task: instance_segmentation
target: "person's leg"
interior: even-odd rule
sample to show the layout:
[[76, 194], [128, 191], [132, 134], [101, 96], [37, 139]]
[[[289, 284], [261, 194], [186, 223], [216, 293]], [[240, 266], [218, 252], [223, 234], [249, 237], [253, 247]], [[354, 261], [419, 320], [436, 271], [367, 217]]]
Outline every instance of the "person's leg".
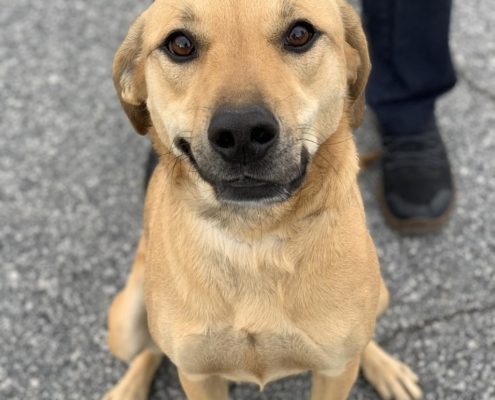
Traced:
[[373, 65], [367, 91], [367, 101], [377, 115], [384, 132], [391, 133], [416, 133], [428, 129], [434, 118], [434, 108], [436, 99], [454, 86], [456, 82], [456, 78], [449, 51], [449, 34], [452, 0], [363, 0], [364, 23], [368, 34]]
[[435, 101], [455, 85], [456, 78], [449, 51], [449, 34], [452, 0], [362, 0], [365, 26], [369, 37], [373, 68], [368, 86], [367, 99], [378, 119], [383, 139], [384, 153], [382, 162], [383, 174], [383, 209], [388, 222], [395, 228], [403, 232], [417, 233], [433, 231], [442, 226], [451, 210], [454, 196], [449, 161], [435, 121]]

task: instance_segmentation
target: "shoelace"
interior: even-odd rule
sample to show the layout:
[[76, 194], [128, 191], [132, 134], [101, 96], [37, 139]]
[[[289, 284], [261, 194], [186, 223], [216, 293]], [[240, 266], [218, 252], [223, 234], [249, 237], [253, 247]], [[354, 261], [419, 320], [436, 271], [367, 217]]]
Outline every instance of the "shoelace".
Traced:
[[384, 153], [383, 162], [384, 168], [390, 169], [409, 168], [418, 168], [439, 169], [445, 167], [445, 150], [439, 138], [435, 136], [423, 135], [420, 136], [412, 135], [407, 136], [389, 137], [384, 139]]

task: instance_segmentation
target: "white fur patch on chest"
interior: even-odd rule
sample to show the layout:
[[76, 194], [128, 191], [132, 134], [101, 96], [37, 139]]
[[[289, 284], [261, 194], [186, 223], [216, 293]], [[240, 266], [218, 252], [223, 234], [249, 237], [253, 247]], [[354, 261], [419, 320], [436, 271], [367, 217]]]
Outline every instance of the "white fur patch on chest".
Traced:
[[245, 270], [257, 271], [265, 267], [276, 269], [290, 273], [294, 271], [294, 260], [291, 259], [288, 250], [288, 243], [281, 238], [274, 234], [264, 234], [260, 227], [259, 240], [244, 241], [236, 238], [224, 229], [218, 227], [214, 224], [203, 220], [198, 220], [196, 227], [197, 237], [201, 240], [204, 247], [212, 257], [218, 258], [235, 267], [240, 271]]

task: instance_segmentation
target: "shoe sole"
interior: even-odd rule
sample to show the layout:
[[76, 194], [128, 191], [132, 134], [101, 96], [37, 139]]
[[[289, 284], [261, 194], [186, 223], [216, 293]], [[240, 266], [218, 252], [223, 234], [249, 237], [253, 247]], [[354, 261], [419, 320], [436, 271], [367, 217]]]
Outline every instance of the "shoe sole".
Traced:
[[433, 218], [418, 218], [402, 219], [394, 216], [386, 204], [385, 199], [383, 185], [380, 185], [378, 198], [379, 200], [379, 205], [386, 222], [389, 226], [391, 228], [404, 235], [421, 235], [441, 232], [449, 220], [455, 207], [455, 188], [454, 191], [454, 195], [448, 207], [444, 213], [437, 217]]

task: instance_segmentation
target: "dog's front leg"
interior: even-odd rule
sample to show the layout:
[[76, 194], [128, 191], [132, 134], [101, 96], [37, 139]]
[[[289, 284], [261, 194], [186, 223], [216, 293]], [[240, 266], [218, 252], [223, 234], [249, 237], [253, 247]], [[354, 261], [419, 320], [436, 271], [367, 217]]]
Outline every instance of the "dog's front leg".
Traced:
[[347, 399], [358, 374], [359, 366], [359, 357], [350, 363], [345, 371], [340, 376], [334, 377], [322, 374], [315, 371], [312, 376], [312, 393], [311, 400], [345, 400]]
[[214, 376], [201, 380], [195, 380], [190, 378], [179, 370], [179, 376], [182, 387], [187, 396], [188, 400], [228, 400], [228, 382], [224, 379]]
[[103, 400], [147, 400], [149, 395], [150, 386], [154, 376], [161, 362], [163, 354], [153, 349], [146, 349], [137, 355], [130, 364], [128, 370], [124, 376], [113, 389], [108, 392], [103, 398]]
[[411, 400], [418, 400], [422, 398], [422, 392], [419, 386], [419, 381], [418, 377], [409, 367], [393, 357], [382, 349], [375, 341], [371, 341], [366, 348], [363, 354], [361, 366], [365, 377], [370, 382], [380, 395], [382, 399]]
[[[379, 394], [382, 399], [411, 400], [417, 400], [422, 398], [422, 392], [419, 383], [419, 378], [409, 367], [393, 357], [382, 349], [374, 340], [371, 340], [365, 349], [362, 356], [361, 363], [363, 374]], [[389, 293], [382, 279], [381, 283], [380, 298], [378, 308], [378, 317], [382, 314], [388, 306], [389, 298]]]

